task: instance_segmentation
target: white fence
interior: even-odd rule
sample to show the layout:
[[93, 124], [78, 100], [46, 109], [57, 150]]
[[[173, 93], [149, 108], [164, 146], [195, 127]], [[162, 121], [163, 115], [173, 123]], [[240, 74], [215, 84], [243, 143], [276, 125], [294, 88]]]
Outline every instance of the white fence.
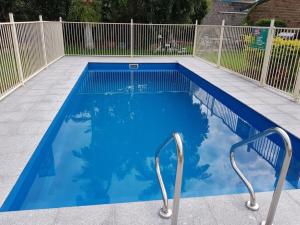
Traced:
[[0, 23], [0, 99], [25, 82], [48, 65], [64, 55], [116, 56], [193, 56], [201, 58], [222, 68], [233, 71], [246, 78], [254, 81], [261, 85], [271, 87], [298, 100], [300, 96], [300, 28], [276, 28], [272, 25], [268, 27], [238, 26], [216, 25], [180, 24], [149, 24], [125, 23], [111, 23], [59, 22], [42, 21], [32, 22], [14, 22], [12, 16], [10, 23]]
[[18, 74], [17, 67], [16, 69], [16, 64], [14, 52], [14, 45], [12, 39], [12, 25], [10, 24], [0, 24], [0, 96], [4, 95], [7, 92], [20, 84], [21, 80]]
[[268, 27], [238, 26], [227, 26], [223, 24], [222, 26], [207, 26], [201, 25], [197, 26], [195, 55], [218, 66], [235, 72], [249, 79], [256, 81], [261, 85], [273, 88], [287, 95], [292, 96], [295, 100], [299, 100], [300, 80], [300, 28], [276, 28], [272, 25]]
[[90, 55], [113, 56], [131, 56], [176, 55], [193, 55], [193, 49], [195, 29], [195, 25], [188, 24], [179, 25], [181, 24], [151, 24], [115, 23], [94, 23], [72, 22], [63, 22], [65, 53], [67, 55]]
[[10, 14], [10, 23], [0, 23], [0, 100], [35, 75], [50, 64], [64, 55], [64, 51], [62, 31], [62, 22], [44, 22], [40, 16], [40, 21], [28, 22], [14, 22], [12, 14]]
[[58, 58], [64, 55], [64, 48], [63, 39], [62, 24], [59, 22], [43, 22], [43, 26], [45, 43], [45, 48], [47, 64], [49, 64], [56, 60]]
[[131, 44], [131, 27], [130, 23], [92, 23], [70, 22], [63, 22], [64, 43], [66, 55], [90, 55], [113, 56], [130, 56]]
[[133, 33], [134, 33], [133, 42], [133, 47], [134, 55], [138, 56], [157, 55], [177, 55], [185, 56], [193, 54], [193, 49], [195, 29], [195, 25], [177, 24], [134, 24]]

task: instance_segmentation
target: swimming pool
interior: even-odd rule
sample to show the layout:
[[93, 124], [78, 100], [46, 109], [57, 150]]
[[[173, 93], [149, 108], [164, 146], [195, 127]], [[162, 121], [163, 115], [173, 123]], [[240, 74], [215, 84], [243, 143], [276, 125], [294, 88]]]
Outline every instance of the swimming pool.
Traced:
[[[90, 63], [85, 70], [45, 135], [1, 209], [2, 211], [113, 203], [160, 199], [161, 195], [154, 168], [154, 153], [163, 141], [174, 131], [181, 133], [184, 141], [185, 162], [183, 179], [182, 196], [187, 197], [240, 193], [247, 192], [246, 188], [231, 167], [229, 159], [229, 150], [232, 144], [257, 132], [275, 126], [271, 122], [179, 64], [138, 64], [131, 69], [128, 64], [104, 64]], [[237, 161], [257, 191], [266, 191], [273, 190], [283, 157], [280, 140], [272, 136], [256, 142], [237, 154]], [[161, 156], [162, 172], [168, 193], [172, 197], [176, 166], [174, 143]], [[299, 188], [299, 158], [295, 150], [287, 178], [286, 189]], [[300, 142], [292, 136], [293, 146], [296, 150]]]

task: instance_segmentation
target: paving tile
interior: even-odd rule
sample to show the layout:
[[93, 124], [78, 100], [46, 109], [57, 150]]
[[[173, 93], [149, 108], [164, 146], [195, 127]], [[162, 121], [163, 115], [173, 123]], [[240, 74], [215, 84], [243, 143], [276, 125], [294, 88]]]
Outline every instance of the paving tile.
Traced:
[[[18, 178], [18, 176], [1, 175], [0, 178], [0, 204], [1, 206], [4, 202], [9, 193], [16, 182]], [[1, 212], [0, 214], [1, 216]], [[1, 222], [1, 218], [0, 220]]]
[[230, 195], [232, 196], [227, 196], [211, 197], [213, 198], [207, 197], [206, 199], [208, 206], [209, 204], [209, 209], [217, 220], [217, 224], [228, 225], [236, 224], [253, 225], [257, 225], [258, 220], [257, 218], [258, 216], [256, 212], [253, 212], [246, 209], [244, 201], [243, 201], [238, 197], [234, 195]]
[[[57, 113], [57, 111], [52, 108], [53, 109], [47, 110], [36, 110], [35, 108], [31, 108], [33, 109], [26, 113], [23, 119], [23, 121], [28, 121], [33, 122], [31, 123], [38, 122], [36, 123], [43, 121], [52, 121], [55, 116]], [[53, 105], [55, 104], [52, 101]], [[59, 110], [59, 107], [58, 108]]]
[[[38, 111], [52, 111], [54, 109], [60, 109], [63, 103], [64, 102], [58, 101], [60, 102], [54, 101], [56, 102], [42, 102], [34, 103], [36, 104], [32, 105], [32, 109]], [[64, 94], [66, 94], [66, 91], [64, 91]], [[57, 90], [56, 90], [57, 92], [59, 91]]]
[[17, 133], [17, 131], [20, 125], [20, 123], [16, 122], [0, 122], [0, 136], [9, 136], [16, 135]]
[[51, 120], [40, 120], [40, 122], [38, 117], [37, 120], [31, 120], [33, 121], [28, 120], [21, 123], [17, 131], [18, 134], [20, 135], [24, 134], [29, 135], [35, 134], [38, 135], [43, 136], [46, 131], [50, 125], [51, 124]]
[[53, 210], [31, 210], [14, 212], [10, 212], [0, 213], [0, 224], [7, 225], [54, 225], [55, 223], [56, 216], [57, 212], [57, 208]]
[[115, 225], [115, 220], [114, 216], [115, 212], [115, 206], [113, 205], [100, 205], [98, 206], [92, 206], [76, 207], [62, 208], [58, 209], [58, 211], [55, 222], [55, 225], [96, 225], [94, 224], [101, 225]]
[[[24, 133], [26, 134], [21, 134], [9, 136], [0, 136], [0, 156], [5, 154], [12, 153], [22, 153], [27, 151], [31, 151], [33, 152], [39, 142], [41, 138], [41, 133], [34, 134], [30, 134]], [[6, 172], [9, 173], [9, 171]]]
[[0, 122], [7, 122], [5, 123], [12, 122], [19, 122], [23, 121], [24, 117], [25, 116], [23, 112], [19, 111], [15, 111], [17, 112], [5, 112], [1, 113]]
[[155, 224], [160, 225], [168, 225], [171, 223], [170, 219], [163, 219], [159, 217], [158, 210], [159, 210], [161, 206], [161, 202], [159, 201], [151, 201], [149, 202], [140, 202], [132, 204], [119, 204], [116, 206], [115, 213], [115, 224], [118, 225], [130, 224], [135, 225], [140, 225], [138, 224], [147, 225]]
[[[14, 152], [6, 154], [2, 154], [0, 158], [0, 176], [19, 176], [22, 171], [29, 160], [32, 154], [32, 151], [25, 151], [27, 152], [17, 153]], [[17, 161], [19, 163], [14, 163]]]
[[[278, 205], [275, 216], [274, 220], [274, 224], [287, 225], [299, 225], [300, 218], [299, 209], [300, 211], [300, 206], [295, 203], [295, 202], [291, 201], [287, 194], [284, 192], [282, 192]], [[263, 193], [258, 193], [257, 196], [258, 202], [260, 205], [260, 212], [262, 216], [262, 220], [266, 220], [272, 196], [272, 192], [265, 192]]]

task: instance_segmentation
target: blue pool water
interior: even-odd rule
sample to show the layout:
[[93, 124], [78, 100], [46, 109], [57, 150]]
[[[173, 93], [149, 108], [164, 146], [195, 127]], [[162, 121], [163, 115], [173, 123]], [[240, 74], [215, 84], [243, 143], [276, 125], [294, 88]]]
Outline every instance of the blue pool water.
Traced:
[[[182, 192], [182, 197], [188, 197], [230, 194], [247, 192], [246, 188], [231, 167], [229, 159], [229, 150], [231, 145], [255, 133], [275, 125], [265, 118], [193, 73], [179, 64], [139, 64], [137, 69], [130, 69], [128, 64], [102, 64], [90, 63], [86, 68], [42, 140], [1, 209], [3, 211], [114, 203], [161, 199], [160, 189], [158, 184], [154, 167], [154, 154], [163, 141], [175, 131], [182, 135], [185, 155]], [[282, 142], [275, 136], [259, 140], [237, 151], [237, 161], [241, 169], [253, 184], [256, 191], [272, 191], [278, 177], [283, 155]], [[171, 143], [161, 154], [161, 167], [168, 194], [173, 196], [176, 165], [175, 143]], [[285, 188], [291, 189], [300, 187], [299, 180], [300, 162], [298, 153], [294, 150]], [[294, 149], [299, 148], [299, 140], [291, 136]]]

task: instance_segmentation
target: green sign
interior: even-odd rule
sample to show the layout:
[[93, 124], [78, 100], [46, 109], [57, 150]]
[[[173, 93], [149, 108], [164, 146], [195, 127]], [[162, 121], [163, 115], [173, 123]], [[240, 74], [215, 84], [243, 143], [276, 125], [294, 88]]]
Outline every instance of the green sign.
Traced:
[[251, 45], [252, 48], [263, 49], [263, 51], [266, 47], [267, 40], [268, 34], [268, 29], [266, 28], [255, 28], [253, 31], [253, 36], [255, 37], [254, 40]]

